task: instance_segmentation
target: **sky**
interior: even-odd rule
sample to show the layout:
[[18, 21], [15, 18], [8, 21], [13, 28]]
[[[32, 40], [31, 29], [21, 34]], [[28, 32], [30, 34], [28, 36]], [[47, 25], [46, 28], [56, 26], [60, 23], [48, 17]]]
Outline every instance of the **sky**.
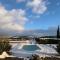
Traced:
[[3, 31], [1, 30], [6, 31], [20, 31], [27, 30], [42, 29], [47, 29], [51, 27], [58, 27], [56, 26], [60, 25], [60, 0], [0, 0], [0, 31]]

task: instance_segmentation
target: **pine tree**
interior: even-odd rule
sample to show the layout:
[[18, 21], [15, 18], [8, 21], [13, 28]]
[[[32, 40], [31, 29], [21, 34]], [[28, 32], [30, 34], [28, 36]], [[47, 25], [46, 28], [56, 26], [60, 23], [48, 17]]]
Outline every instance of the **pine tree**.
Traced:
[[59, 27], [58, 25], [57, 34], [57, 38], [59, 38]]

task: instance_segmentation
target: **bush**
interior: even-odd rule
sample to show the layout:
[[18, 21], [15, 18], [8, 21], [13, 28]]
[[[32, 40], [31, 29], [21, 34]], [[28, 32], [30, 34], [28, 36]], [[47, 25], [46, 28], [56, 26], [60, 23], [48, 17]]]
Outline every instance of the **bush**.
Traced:
[[11, 45], [10, 45], [8, 40], [1, 40], [0, 43], [0, 54], [4, 51], [8, 52], [11, 48]]
[[33, 54], [30, 60], [40, 60], [40, 57], [39, 56], [35, 54], [34, 56]]

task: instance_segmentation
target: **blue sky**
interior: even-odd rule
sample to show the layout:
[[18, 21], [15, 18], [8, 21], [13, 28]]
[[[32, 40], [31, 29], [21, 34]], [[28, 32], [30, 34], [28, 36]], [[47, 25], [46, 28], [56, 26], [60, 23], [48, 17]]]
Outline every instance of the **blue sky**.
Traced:
[[0, 0], [0, 29], [11, 30], [11, 31], [14, 30], [12, 31], [16, 30], [17, 31], [24, 30], [39, 29], [48, 29], [50, 27], [58, 27], [56, 26], [60, 25], [60, 0]]

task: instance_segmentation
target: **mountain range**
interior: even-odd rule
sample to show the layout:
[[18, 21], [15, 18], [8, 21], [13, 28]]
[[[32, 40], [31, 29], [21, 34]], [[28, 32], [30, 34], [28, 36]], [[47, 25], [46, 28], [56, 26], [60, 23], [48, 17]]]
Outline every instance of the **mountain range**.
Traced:
[[45, 30], [43, 29], [31, 30], [25, 30], [21, 32], [12, 31], [8, 32], [10, 31], [5, 31], [1, 30], [3, 31], [0, 30], [0, 37], [3, 36], [34, 36], [38, 37], [45, 36], [56, 36], [57, 30], [58, 29], [51, 29], [53, 28]]

